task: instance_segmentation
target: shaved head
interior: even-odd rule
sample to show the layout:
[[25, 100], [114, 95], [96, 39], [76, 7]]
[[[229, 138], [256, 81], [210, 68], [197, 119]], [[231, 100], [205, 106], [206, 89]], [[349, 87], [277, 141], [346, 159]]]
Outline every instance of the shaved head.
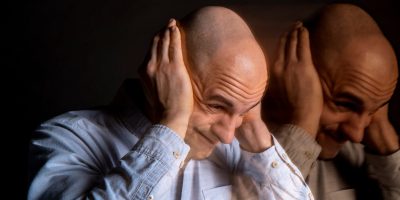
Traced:
[[187, 51], [190, 52], [188, 56], [191, 62], [197, 63], [202, 59], [210, 59], [214, 53], [224, 46], [235, 46], [235, 43], [245, 40], [249, 40], [255, 42], [255, 40], [251, 31], [241, 17], [231, 10], [221, 7], [205, 7], [193, 12], [180, 21], [184, 32]]
[[[333, 60], [346, 62], [345, 60], [356, 60], [352, 62], [357, 62], [359, 67], [364, 66], [378, 72], [381, 77], [387, 77], [392, 81], [397, 78], [397, 62], [394, 51], [374, 20], [363, 10], [356, 6], [348, 4], [335, 4], [327, 6], [323, 9], [312, 19], [308, 25], [310, 31], [311, 45], [314, 61], [319, 71], [328, 70], [331, 76], [334, 76], [333, 72], [342, 70], [336, 68], [340, 65], [333, 64]], [[360, 63], [371, 63], [363, 65]]]
[[[258, 80], [263, 79], [259, 75], [266, 76], [266, 66], [265, 57], [259, 45], [255, 39], [250, 29], [244, 20], [237, 14], [231, 10], [223, 7], [217, 7], [212, 6], [202, 8], [193, 12], [180, 21], [183, 32], [184, 53], [189, 69], [194, 77], [204, 81], [212, 76], [209, 75], [216, 71], [222, 70], [224, 71], [241, 70], [241, 72], [247, 72], [247, 76]], [[224, 63], [218, 62], [222, 60]]]

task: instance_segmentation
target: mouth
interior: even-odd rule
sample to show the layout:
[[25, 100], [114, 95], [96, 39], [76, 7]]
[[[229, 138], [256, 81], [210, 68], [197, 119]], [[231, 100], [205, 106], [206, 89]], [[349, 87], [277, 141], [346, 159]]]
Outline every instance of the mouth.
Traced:
[[208, 137], [198, 130], [196, 130], [197, 134], [201, 137], [198, 137], [202, 139], [201, 140], [205, 141], [203, 142], [209, 144], [209, 146], [213, 147], [217, 145], [219, 142], [218, 140], [214, 140]]
[[338, 144], [344, 144], [347, 140], [347, 139], [340, 136], [342, 134], [331, 131], [328, 131], [326, 130], [322, 132], [329, 137], [335, 142]]

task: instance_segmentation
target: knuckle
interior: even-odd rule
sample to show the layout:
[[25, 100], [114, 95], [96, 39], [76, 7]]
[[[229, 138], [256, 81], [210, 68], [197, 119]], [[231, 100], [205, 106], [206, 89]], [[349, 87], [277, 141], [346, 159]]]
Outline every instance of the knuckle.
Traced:
[[152, 76], [154, 73], [154, 69], [148, 67], [146, 70], [147, 75]]
[[176, 52], [177, 49], [176, 46], [172, 45], [169, 46], [169, 51], [172, 52]]

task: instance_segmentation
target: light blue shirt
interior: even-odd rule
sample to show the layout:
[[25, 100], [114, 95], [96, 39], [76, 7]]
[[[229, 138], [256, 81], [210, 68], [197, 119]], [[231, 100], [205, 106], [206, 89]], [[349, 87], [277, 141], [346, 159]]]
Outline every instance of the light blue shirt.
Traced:
[[274, 145], [265, 151], [257, 154], [246, 152], [241, 149], [237, 140], [228, 145], [218, 145], [210, 157], [203, 160], [192, 160], [187, 163], [183, 163], [190, 148], [177, 134], [167, 127], [159, 124], [152, 125], [137, 109], [131, 108], [122, 112], [114, 110], [92, 110], [68, 112], [44, 123], [35, 131], [31, 145], [30, 153], [31, 173], [34, 177], [29, 190], [28, 199], [136, 199], [159, 200], [177, 199], [192, 200], [215, 199], [219, 200], [228, 199], [314, 199], [299, 170], [294, 166], [277, 140], [273, 139]]

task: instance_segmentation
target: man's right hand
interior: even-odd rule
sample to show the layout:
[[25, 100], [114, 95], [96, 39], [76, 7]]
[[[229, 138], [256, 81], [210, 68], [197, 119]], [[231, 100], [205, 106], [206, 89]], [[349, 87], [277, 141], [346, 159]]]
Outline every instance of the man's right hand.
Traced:
[[285, 107], [289, 108], [287, 116], [289, 118], [290, 122], [303, 128], [308, 131], [311, 135], [315, 137], [318, 131], [319, 121], [322, 112], [323, 100], [321, 85], [318, 74], [312, 61], [308, 30], [299, 22], [294, 25], [293, 29], [290, 33], [283, 36], [280, 41], [276, 59], [273, 66], [271, 81], [271, 89], [274, 88], [273, 94], [278, 94], [281, 99], [280, 103]]
[[184, 62], [182, 51], [180, 30], [178, 28], [174, 19], [171, 19], [166, 29], [155, 36], [152, 44], [150, 60], [147, 65], [146, 72], [148, 82], [146, 87], [150, 90], [153, 106], [156, 105], [154, 109], [158, 109], [156, 113], [157, 115], [161, 115], [159, 123], [163, 124], [175, 131], [184, 139], [187, 129], [189, 120], [193, 110], [193, 92], [190, 77]]

